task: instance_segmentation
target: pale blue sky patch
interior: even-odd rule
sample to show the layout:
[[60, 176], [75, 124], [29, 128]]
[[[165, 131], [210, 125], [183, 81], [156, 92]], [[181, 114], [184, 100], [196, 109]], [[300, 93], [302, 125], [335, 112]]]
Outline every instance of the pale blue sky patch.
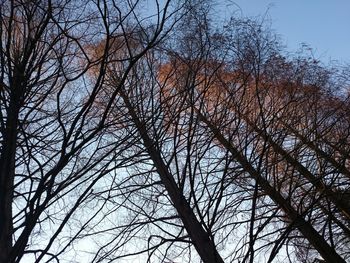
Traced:
[[262, 16], [266, 15], [266, 18], [271, 19], [273, 29], [280, 35], [288, 50], [293, 52], [299, 49], [303, 43], [309, 45], [314, 51], [315, 57], [325, 62], [332, 60], [336, 60], [340, 62], [350, 62], [350, 0], [268, 0], [235, 0], [228, 1], [225, 12], [241, 16]]

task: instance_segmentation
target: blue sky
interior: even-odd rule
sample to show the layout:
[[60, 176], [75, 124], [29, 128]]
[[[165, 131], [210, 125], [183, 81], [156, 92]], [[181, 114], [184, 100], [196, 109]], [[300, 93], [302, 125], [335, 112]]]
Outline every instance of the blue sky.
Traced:
[[277, 33], [281, 35], [283, 41], [287, 46], [287, 50], [291, 51], [295, 51], [299, 48], [301, 43], [305, 43], [314, 49], [316, 57], [327, 63], [331, 60], [337, 60], [340, 62], [346, 62], [350, 63], [350, 0], [231, 0], [225, 10], [228, 12], [236, 11], [235, 15], [251, 16], [264, 15], [268, 9], [268, 16], [272, 22], [272, 27]]

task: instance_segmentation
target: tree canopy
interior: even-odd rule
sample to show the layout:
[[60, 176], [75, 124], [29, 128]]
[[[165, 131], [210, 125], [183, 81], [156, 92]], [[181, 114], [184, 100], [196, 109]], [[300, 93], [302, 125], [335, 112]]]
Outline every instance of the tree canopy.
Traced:
[[211, 1], [101, 1], [11, 0], [0, 3], [0, 263], [21, 262], [128, 262], [138, 260], [144, 262], [346, 262], [350, 260], [350, 159], [349, 78], [348, 67], [326, 65], [303, 51], [294, 55], [285, 50], [276, 35], [264, 20], [234, 17], [217, 24], [211, 13]]

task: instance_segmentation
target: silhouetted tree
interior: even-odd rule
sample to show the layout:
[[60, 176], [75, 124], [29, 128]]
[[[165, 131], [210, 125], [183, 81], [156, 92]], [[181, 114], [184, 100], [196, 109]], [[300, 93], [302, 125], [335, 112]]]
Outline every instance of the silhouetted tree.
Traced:
[[[0, 127], [1, 136], [0, 159], [0, 262], [19, 262], [22, 258], [27, 261], [58, 260], [63, 253], [72, 247], [73, 242], [80, 239], [92, 225], [96, 225], [107, 202], [94, 198], [107, 192], [109, 188], [108, 182], [113, 180], [110, 172], [129, 163], [127, 156], [122, 152], [131, 145], [130, 135], [123, 132], [111, 132], [110, 128], [121, 122], [119, 117], [110, 118], [117, 94], [136, 62], [164, 36], [174, 20], [167, 1], [155, 11], [155, 23], [146, 20], [142, 22], [139, 10], [140, 2], [90, 1], [15, 1], [2, 1], [0, 8], [1, 35], [0, 58], [1, 62], [0, 85], [1, 114]], [[120, 47], [112, 46], [113, 37], [117, 35], [125, 39], [129, 38], [124, 28], [134, 25], [141, 30], [152, 28], [145, 33], [143, 45], [133, 52], [125, 53], [119, 58], [125, 66], [120, 73], [121, 79], [106, 101], [102, 90], [107, 66], [110, 61], [110, 54]], [[104, 39], [99, 57], [93, 56], [87, 47]], [[96, 79], [87, 78], [90, 71], [96, 71]], [[94, 209], [86, 209], [92, 205]]]

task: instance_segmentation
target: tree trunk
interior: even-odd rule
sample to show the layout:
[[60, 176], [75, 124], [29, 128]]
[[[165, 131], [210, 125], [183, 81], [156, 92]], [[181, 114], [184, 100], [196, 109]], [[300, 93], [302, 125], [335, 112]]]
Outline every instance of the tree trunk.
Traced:
[[341, 194], [334, 191], [327, 185], [325, 184], [318, 178], [307, 169], [307, 168], [294, 158], [285, 150], [278, 144], [263, 130], [259, 128], [245, 116], [241, 115], [250, 127], [265, 140], [270, 144], [276, 153], [280, 154], [288, 163], [295, 167], [298, 172], [302, 175], [316, 188], [318, 192], [322, 194], [331, 200], [348, 220], [350, 220], [350, 204], [343, 199]]
[[10, 99], [9, 106], [7, 110], [7, 118], [3, 138], [3, 143], [0, 155], [0, 229], [0, 263], [9, 263], [8, 259], [12, 248], [13, 223], [12, 218], [12, 207], [14, 188], [15, 164], [17, 134], [18, 118], [21, 101], [21, 90], [20, 79], [19, 82], [15, 74], [12, 89], [12, 93]]
[[224, 262], [217, 250], [214, 241], [202, 226], [198, 220], [189, 204], [176, 183], [173, 176], [169, 171], [166, 164], [163, 160], [154, 143], [147, 133], [146, 127], [139, 119], [127, 96], [122, 91], [121, 93], [123, 99], [143, 141], [148, 153], [154, 164], [160, 177], [161, 181], [168, 193], [170, 198], [182, 221], [186, 230], [190, 237], [197, 251], [204, 263], [222, 263]]
[[271, 186], [267, 180], [263, 177], [260, 174], [240, 152], [227, 140], [225, 138], [216, 127], [211, 124], [199, 111], [197, 111], [200, 118], [209, 128], [212, 132], [216, 138], [225, 148], [229, 150], [235, 159], [242, 165], [243, 169], [251, 175], [251, 177], [255, 179], [263, 190], [277, 205], [281, 207], [291, 221], [295, 226], [301, 233], [320, 254], [327, 262], [332, 263], [345, 263], [345, 260], [338, 255], [337, 253], [326, 241], [313, 227], [309, 222], [305, 221], [303, 217], [299, 214], [279, 192]]

